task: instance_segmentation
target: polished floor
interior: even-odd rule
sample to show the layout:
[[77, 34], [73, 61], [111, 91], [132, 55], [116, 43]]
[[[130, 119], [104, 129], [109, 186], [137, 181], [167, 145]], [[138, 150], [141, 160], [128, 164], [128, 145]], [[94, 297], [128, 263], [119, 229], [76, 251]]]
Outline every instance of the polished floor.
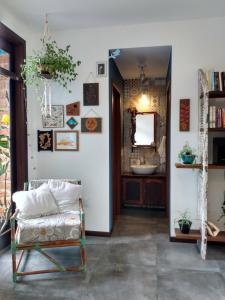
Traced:
[[[36, 300], [40, 299], [55, 300], [69, 299], [78, 300], [153, 300], [225, 300], [225, 247], [217, 246], [209, 246], [207, 261], [202, 261], [194, 244], [172, 243], [168, 242], [168, 226], [162, 213], [154, 213], [132, 209], [124, 211], [117, 223], [111, 238], [105, 238], [89, 237], [87, 242], [88, 270], [86, 274], [81, 273], [65, 274], [48, 274], [25, 277], [16, 284], [11, 283], [11, 259], [9, 250], [0, 254], [0, 300], [29, 299]], [[71, 249], [51, 250], [51, 254], [66, 264], [76, 263], [77, 250]], [[29, 255], [26, 260], [26, 268], [49, 266], [44, 258], [40, 258], [39, 254], [34, 252]]]

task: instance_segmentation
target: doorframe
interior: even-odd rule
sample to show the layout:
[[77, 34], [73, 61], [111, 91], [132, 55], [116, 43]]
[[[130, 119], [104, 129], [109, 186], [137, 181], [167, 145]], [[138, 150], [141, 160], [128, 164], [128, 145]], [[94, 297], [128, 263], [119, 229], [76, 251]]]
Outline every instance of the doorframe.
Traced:
[[12, 193], [18, 190], [22, 190], [25, 181], [27, 181], [28, 175], [28, 161], [27, 138], [27, 125], [26, 102], [26, 90], [21, 79], [20, 73], [21, 69], [21, 63], [22, 65], [26, 56], [26, 43], [24, 39], [19, 36], [5, 25], [0, 22], [0, 42], [3, 49], [7, 51], [8, 45], [12, 48], [10, 52], [14, 55], [14, 63], [12, 71], [7, 72], [2, 68], [0, 68], [0, 74], [8, 76], [11, 80], [10, 89], [10, 96], [12, 102], [10, 104], [10, 135], [13, 137], [11, 143], [11, 185]]

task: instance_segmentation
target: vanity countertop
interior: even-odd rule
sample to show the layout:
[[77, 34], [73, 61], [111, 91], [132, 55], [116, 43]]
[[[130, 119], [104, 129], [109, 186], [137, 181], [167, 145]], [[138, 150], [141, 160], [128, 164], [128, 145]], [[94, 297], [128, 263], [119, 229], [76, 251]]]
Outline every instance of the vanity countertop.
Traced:
[[166, 174], [165, 173], [161, 173], [147, 174], [135, 174], [131, 172], [125, 172], [127, 173], [122, 173], [122, 175], [120, 176], [125, 177], [141, 177], [156, 178], [165, 178], [166, 176]]

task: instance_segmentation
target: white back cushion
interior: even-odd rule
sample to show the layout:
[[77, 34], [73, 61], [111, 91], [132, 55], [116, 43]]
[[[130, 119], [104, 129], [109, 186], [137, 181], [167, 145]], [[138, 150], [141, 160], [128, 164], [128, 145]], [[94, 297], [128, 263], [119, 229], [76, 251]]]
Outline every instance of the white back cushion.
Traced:
[[73, 184], [66, 182], [65, 182], [58, 180], [49, 180], [48, 184], [51, 191], [54, 197], [56, 202], [59, 209], [59, 212], [62, 213], [70, 211], [78, 211], [79, 209], [79, 198], [81, 198], [82, 192], [82, 187], [81, 185]]
[[19, 210], [19, 217], [25, 219], [34, 218], [48, 215], [53, 214], [57, 214], [59, 211], [55, 200], [49, 188], [48, 184], [44, 183], [38, 188], [33, 190], [27, 191], [20, 191], [13, 194], [12, 198], [13, 200], [16, 204], [16, 206]]

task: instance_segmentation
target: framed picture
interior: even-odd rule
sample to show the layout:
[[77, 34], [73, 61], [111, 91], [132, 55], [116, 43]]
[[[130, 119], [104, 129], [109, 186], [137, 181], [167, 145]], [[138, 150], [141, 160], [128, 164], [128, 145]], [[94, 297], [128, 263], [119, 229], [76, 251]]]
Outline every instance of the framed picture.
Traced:
[[83, 105], [86, 106], [95, 106], [99, 105], [99, 84], [97, 83], [84, 83], [83, 86]]
[[81, 118], [81, 132], [84, 133], [101, 133], [102, 131], [102, 118], [90, 117], [86, 117], [88, 118]]
[[42, 116], [42, 120], [43, 128], [63, 128], [64, 126], [64, 106], [62, 105], [52, 105], [51, 108], [51, 116], [50, 114], [44, 115]]
[[190, 129], [190, 99], [180, 99], [180, 131], [189, 131]]
[[48, 131], [39, 131], [38, 129], [37, 133], [38, 149], [38, 151], [53, 151], [53, 132], [52, 130]]
[[107, 73], [107, 62], [105, 61], [100, 61], [96, 63], [96, 76], [99, 77], [106, 77]]
[[79, 131], [55, 131], [55, 151], [78, 151], [79, 149]]

